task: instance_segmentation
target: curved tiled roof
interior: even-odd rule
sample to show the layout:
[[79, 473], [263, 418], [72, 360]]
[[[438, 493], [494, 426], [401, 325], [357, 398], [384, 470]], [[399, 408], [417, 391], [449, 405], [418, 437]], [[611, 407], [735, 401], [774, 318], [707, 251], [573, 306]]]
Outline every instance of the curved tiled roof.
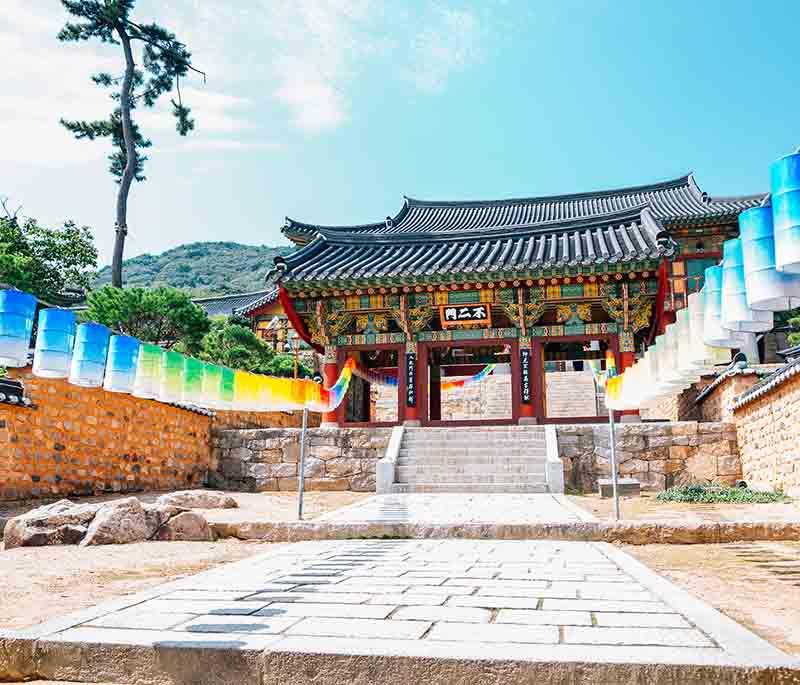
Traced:
[[297, 243], [307, 242], [322, 232], [336, 232], [375, 235], [391, 235], [415, 233], [445, 232], [483, 228], [505, 228], [602, 215], [648, 205], [655, 216], [668, 226], [677, 223], [701, 223], [715, 219], [734, 218], [743, 210], [758, 204], [764, 195], [727, 198], [714, 198], [700, 190], [691, 174], [676, 179], [652, 184], [576, 194], [487, 201], [424, 201], [406, 197], [404, 205], [398, 214], [381, 222], [351, 226], [322, 226], [295, 221], [287, 217], [283, 232]]
[[260, 302], [272, 295], [274, 301], [277, 297], [277, 288], [272, 287], [268, 290], [263, 290], [247, 293], [239, 293], [222, 296], [206, 297], [193, 299], [193, 302], [202, 308], [209, 317], [220, 316], [229, 316], [235, 313], [246, 313], [245, 310], [256, 302], [261, 303], [257, 306], [267, 302]]
[[763, 396], [800, 373], [800, 358], [795, 358], [739, 395], [734, 401], [732, 405], [733, 410], [737, 410]]
[[376, 234], [365, 232], [318, 229], [317, 237], [302, 249], [287, 257], [277, 257], [275, 261], [284, 283], [295, 281], [332, 283], [354, 282], [375, 282], [383, 280], [434, 277], [461, 274], [476, 278], [488, 273], [525, 274], [576, 266], [654, 261], [672, 253], [675, 244], [649, 208], [641, 206], [615, 213], [532, 224], [515, 224], [499, 228]]
[[265, 293], [260, 297], [236, 308], [235, 313], [241, 315], [245, 315], [263, 306], [274, 303], [278, 298], [278, 288], [275, 287]]

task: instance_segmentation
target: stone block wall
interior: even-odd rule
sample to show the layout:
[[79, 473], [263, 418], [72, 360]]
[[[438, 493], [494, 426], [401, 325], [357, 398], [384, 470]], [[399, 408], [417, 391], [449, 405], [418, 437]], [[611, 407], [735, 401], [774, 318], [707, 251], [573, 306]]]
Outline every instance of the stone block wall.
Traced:
[[763, 395], [733, 411], [742, 463], [743, 478], [750, 486], [758, 489], [781, 490], [792, 497], [800, 497], [800, 374], [790, 377], [782, 383], [776, 385]]
[[[617, 424], [616, 429], [617, 458], [620, 476], [637, 478], [644, 488], [655, 490], [696, 482], [732, 485], [742, 477], [736, 438], [736, 429], [733, 424], [717, 423], [679, 422], [663, 423]], [[597, 491], [597, 478], [610, 476], [609, 426], [603, 424], [557, 425], [559, 453], [564, 465], [565, 485], [574, 490], [584, 492]]]
[[566, 417], [587, 417], [600, 416], [606, 411], [603, 403], [597, 395], [596, 385], [590, 370], [584, 371], [565, 371], [549, 372], [545, 373], [546, 393], [546, 415], [551, 418]]
[[[253, 492], [297, 489], [298, 467], [300, 448], [300, 429], [263, 429], [259, 430], [214, 430], [212, 439], [213, 445], [209, 481], [212, 486]], [[305, 463], [305, 488], [309, 490], [346, 490], [371, 492], [375, 490], [376, 462], [384, 456], [391, 434], [391, 428], [316, 428], [309, 430]]]
[[[32, 408], [0, 404], [0, 500], [19, 500], [93, 494], [103, 492], [129, 492], [147, 490], [184, 489], [203, 485], [211, 458], [211, 428], [218, 417], [128, 395], [78, 387], [61, 380], [35, 378], [28, 369], [10, 370], [9, 375], [23, 381], [27, 396], [35, 403]], [[273, 425], [300, 425], [301, 414], [272, 413], [263, 415], [237, 412], [221, 412], [219, 418], [224, 426]]]
[[[441, 420], [470, 420], [504, 418], [511, 418], [513, 413], [512, 400], [512, 378], [510, 373], [496, 373], [485, 378], [481, 382], [441, 391]], [[371, 389], [376, 421], [397, 421], [398, 412], [397, 391], [396, 387], [374, 385]], [[459, 380], [465, 377], [453, 376], [446, 380]]]

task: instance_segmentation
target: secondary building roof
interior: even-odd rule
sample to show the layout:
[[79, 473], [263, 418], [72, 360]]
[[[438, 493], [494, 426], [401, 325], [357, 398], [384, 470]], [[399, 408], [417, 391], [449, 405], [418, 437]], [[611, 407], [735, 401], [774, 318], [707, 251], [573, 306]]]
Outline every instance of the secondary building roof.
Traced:
[[[198, 298], [193, 299], [194, 303], [201, 307], [209, 317], [222, 316], [230, 316], [234, 314], [244, 314], [252, 309], [277, 299], [277, 288], [271, 287], [270, 289], [244, 293], [238, 293], [221, 296]], [[272, 296], [272, 300], [267, 299]]]
[[740, 211], [759, 204], [763, 195], [722, 198], [711, 197], [699, 188], [691, 173], [676, 179], [652, 184], [573, 194], [487, 201], [425, 201], [406, 197], [403, 207], [396, 215], [380, 222], [348, 226], [325, 226], [299, 222], [287, 217], [283, 232], [297, 244], [306, 244], [322, 233], [360, 234], [372, 236], [463, 231], [486, 228], [503, 228], [507, 229], [609, 214], [648, 205], [653, 215], [668, 228], [678, 225], [706, 224], [726, 220], [734, 221]]
[[651, 263], [673, 253], [675, 245], [668, 233], [649, 207], [639, 206], [619, 211], [591, 216], [497, 227], [452, 227], [448, 230], [389, 232], [333, 230], [317, 226], [315, 239], [296, 253], [275, 259], [283, 283], [316, 283], [332, 286], [361, 282], [400, 282], [419, 279], [451, 278], [458, 275], [477, 280], [492, 274], [523, 277], [571, 267], [641, 263]]

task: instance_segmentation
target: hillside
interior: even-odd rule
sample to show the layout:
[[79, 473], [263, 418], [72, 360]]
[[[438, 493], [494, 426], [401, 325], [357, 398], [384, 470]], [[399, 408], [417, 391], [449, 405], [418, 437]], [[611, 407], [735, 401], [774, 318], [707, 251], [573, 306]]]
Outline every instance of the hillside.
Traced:
[[[149, 286], [169, 285], [187, 290], [196, 296], [217, 295], [254, 291], [264, 288], [264, 276], [272, 268], [274, 256], [288, 254], [293, 248], [288, 246], [282, 247], [252, 246], [229, 242], [197, 242], [176, 247], [159, 255], [144, 254], [124, 261], [123, 276], [126, 286]], [[99, 287], [111, 282], [110, 267], [104, 267], [98, 274], [93, 287]]]

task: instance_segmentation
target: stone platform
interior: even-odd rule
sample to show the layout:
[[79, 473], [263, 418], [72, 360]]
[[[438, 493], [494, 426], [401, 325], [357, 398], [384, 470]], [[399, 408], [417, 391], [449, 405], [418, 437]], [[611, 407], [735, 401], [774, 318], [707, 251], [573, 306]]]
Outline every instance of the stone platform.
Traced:
[[16, 634], [0, 633], [0, 679], [37, 677], [84, 682], [110, 681], [145, 685], [247, 683], [381, 684], [514, 682], [739, 683], [800, 683], [797, 663], [761, 639], [652, 572], [620, 550], [600, 542], [411, 540], [315, 542], [276, 546], [270, 553], [187, 578]]

